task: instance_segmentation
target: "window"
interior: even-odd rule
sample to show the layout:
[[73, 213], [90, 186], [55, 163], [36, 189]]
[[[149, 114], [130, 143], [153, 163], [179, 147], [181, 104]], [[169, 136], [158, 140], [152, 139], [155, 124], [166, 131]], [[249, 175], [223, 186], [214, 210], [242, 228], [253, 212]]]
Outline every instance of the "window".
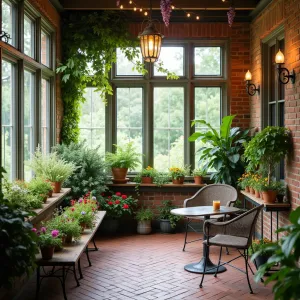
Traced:
[[184, 87], [155, 87], [154, 90], [154, 167], [160, 171], [164, 171], [173, 166], [179, 166], [184, 165], [184, 144], [183, 146], [184, 138]]
[[[34, 144], [33, 140], [34, 128], [34, 110], [35, 94], [34, 96], [35, 88], [35, 75], [29, 71], [25, 71], [24, 74], [24, 161], [30, 161], [31, 155], [34, 151]], [[29, 180], [32, 176], [30, 168], [25, 164], [24, 169], [24, 179]]]
[[48, 153], [50, 150], [50, 81], [45, 79], [42, 79], [42, 87], [41, 108], [41, 149], [42, 153]]
[[30, 19], [26, 14], [24, 17], [24, 53], [29, 56], [33, 58], [34, 58], [35, 54], [35, 41], [34, 43], [35, 35], [35, 25], [34, 21]]
[[41, 34], [41, 62], [46, 66], [50, 67], [50, 54], [51, 56], [50, 47], [50, 35], [48, 34], [44, 31], [42, 31]]
[[99, 147], [99, 152], [104, 155], [105, 151], [105, 104], [102, 99], [99, 92], [95, 92], [95, 88], [87, 88], [84, 96], [85, 100], [86, 100], [82, 106], [82, 114], [79, 125], [80, 131], [80, 140], [83, 141], [85, 140], [90, 148], [94, 148]]
[[[163, 63], [163, 67], [179, 76], [179, 80], [167, 80], [166, 75], [159, 72], [156, 64], [145, 64], [148, 73], [144, 76], [132, 70], [132, 65], [122, 53], [120, 49], [116, 50], [117, 60], [112, 72], [111, 79], [113, 94], [108, 100], [107, 109], [95, 111], [91, 98], [91, 88], [87, 89], [86, 101], [83, 106], [83, 113], [80, 123], [80, 139], [87, 139], [91, 147], [95, 141], [91, 116], [93, 120], [101, 121], [102, 139], [106, 141], [106, 150], [113, 151], [113, 144], [123, 145], [131, 140], [135, 146], [136, 151], [142, 153], [143, 165], [132, 171], [139, 171], [142, 167], [153, 166], [160, 171], [166, 171], [173, 166], [181, 167], [185, 165], [191, 165], [191, 168], [197, 167], [199, 155], [197, 151], [201, 145], [197, 143], [189, 143], [188, 138], [193, 132], [207, 129], [200, 127], [191, 127], [191, 120], [196, 119], [203, 119], [210, 123], [214, 128], [218, 129], [222, 118], [227, 114], [227, 90], [228, 82], [226, 65], [227, 57], [227, 40], [171, 41], [165, 40], [161, 52], [160, 59]], [[106, 119], [107, 125], [105, 128], [104, 119]]]
[[[9, 34], [10, 38], [8, 41], [8, 43], [14, 46], [16, 46], [16, 8], [14, 4], [12, 2], [8, 1], [2, 1], [2, 29], [5, 33]], [[6, 39], [2, 38], [3, 42], [4, 41]]]
[[15, 149], [13, 148], [14, 142], [14, 118], [13, 111], [14, 113], [14, 108], [15, 76], [15, 69], [13, 64], [7, 61], [3, 60], [2, 63], [2, 125], [2, 129], [1, 133], [2, 139], [2, 165], [6, 171], [6, 177], [10, 179], [13, 177], [13, 167], [14, 163], [13, 154]]

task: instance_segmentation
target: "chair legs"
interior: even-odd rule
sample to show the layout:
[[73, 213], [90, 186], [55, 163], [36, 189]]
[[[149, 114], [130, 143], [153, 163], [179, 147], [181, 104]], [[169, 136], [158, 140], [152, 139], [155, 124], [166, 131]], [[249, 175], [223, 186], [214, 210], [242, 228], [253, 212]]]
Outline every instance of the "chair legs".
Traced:
[[[220, 265], [221, 260], [222, 250], [223, 247], [220, 247], [219, 259], [217, 268], [216, 269], [216, 273], [215, 271], [214, 277], [217, 277], [218, 270]], [[227, 250], [227, 247], [226, 248]]]
[[244, 252], [245, 265], [246, 269], [246, 274], [249, 287], [250, 291], [250, 294], [253, 294], [253, 292], [250, 282], [248, 272], [248, 249], [245, 249]]

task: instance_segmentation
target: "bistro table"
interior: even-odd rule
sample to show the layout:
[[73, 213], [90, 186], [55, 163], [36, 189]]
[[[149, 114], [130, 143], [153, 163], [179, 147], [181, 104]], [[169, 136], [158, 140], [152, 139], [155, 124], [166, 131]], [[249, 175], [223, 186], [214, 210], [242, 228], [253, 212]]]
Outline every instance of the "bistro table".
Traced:
[[[199, 216], [203, 216], [205, 220], [209, 220], [211, 215], [224, 215], [236, 213], [240, 210], [239, 208], [226, 206], [221, 206], [219, 210], [213, 210], [213, 206], [195, 206], [197, 207], [192, 207], [172, 209], [171, 212], [172, 214], [180, 216], [192, 217]], [[184, 270], [194, 273], [198, 273], [202, 274], [204, 270], [205, 254], [208, 250], [206, 269], [205, 274], [211, 274], [215, 273], [217, 265], [212, 263], [209, 257], [209, 247], [203, 242], [203, 256], [199, 262], [185, 265]], [[226, 271], [226, 268], [223, 266], [219, 266], [218, 273]], [[207, 237], [204, 232], [204, 241]]]

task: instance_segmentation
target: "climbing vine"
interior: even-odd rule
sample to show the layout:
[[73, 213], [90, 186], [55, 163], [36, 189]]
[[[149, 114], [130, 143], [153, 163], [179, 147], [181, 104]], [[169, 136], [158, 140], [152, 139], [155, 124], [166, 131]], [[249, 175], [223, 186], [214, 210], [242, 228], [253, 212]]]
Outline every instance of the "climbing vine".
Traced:
[[[147, 71], [142, 63], [138, 59], [139, 52], [136, 48], [139, 44], [137, 37], [133, 37], [128, 30], [128, 22], [125, 17], [125, 13], [112, 11], [103, 11], [99, 12], [74, 12], [66, 13], [63, 19], [62, 45], [63, 53], [63, 60], [57, 70], [62, 76], [62, 95], [64, 107], [64, 114], [62, 132], [62, 139], [64, 143], [78, 142], [79, 134], [78, 123], [79, 125], [81, 103], [85, 101], [83, 94], [85, 89], [88, 85], [95, 86], [105, 100], [107, 95], [112, 95], [112, 89], [109, 76], [112, 64], [116, 62], [116, 48], [120, 48], [127, 58], [134, 63], [136, 71], [137, 70], [144, 75]], [[169, 72], [160, 64], [160, 71], [167, 73], [167, 78], [173, 79], [177, 78], [174, 74]]]

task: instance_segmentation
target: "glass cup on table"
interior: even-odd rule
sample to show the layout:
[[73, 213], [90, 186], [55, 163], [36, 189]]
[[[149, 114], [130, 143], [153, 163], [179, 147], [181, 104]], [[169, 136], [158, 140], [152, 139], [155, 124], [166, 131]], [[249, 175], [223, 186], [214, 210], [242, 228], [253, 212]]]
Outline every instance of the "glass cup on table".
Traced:
[[213, 210], [216, 211], [220, 210], [220, 200], [213, 200]]

